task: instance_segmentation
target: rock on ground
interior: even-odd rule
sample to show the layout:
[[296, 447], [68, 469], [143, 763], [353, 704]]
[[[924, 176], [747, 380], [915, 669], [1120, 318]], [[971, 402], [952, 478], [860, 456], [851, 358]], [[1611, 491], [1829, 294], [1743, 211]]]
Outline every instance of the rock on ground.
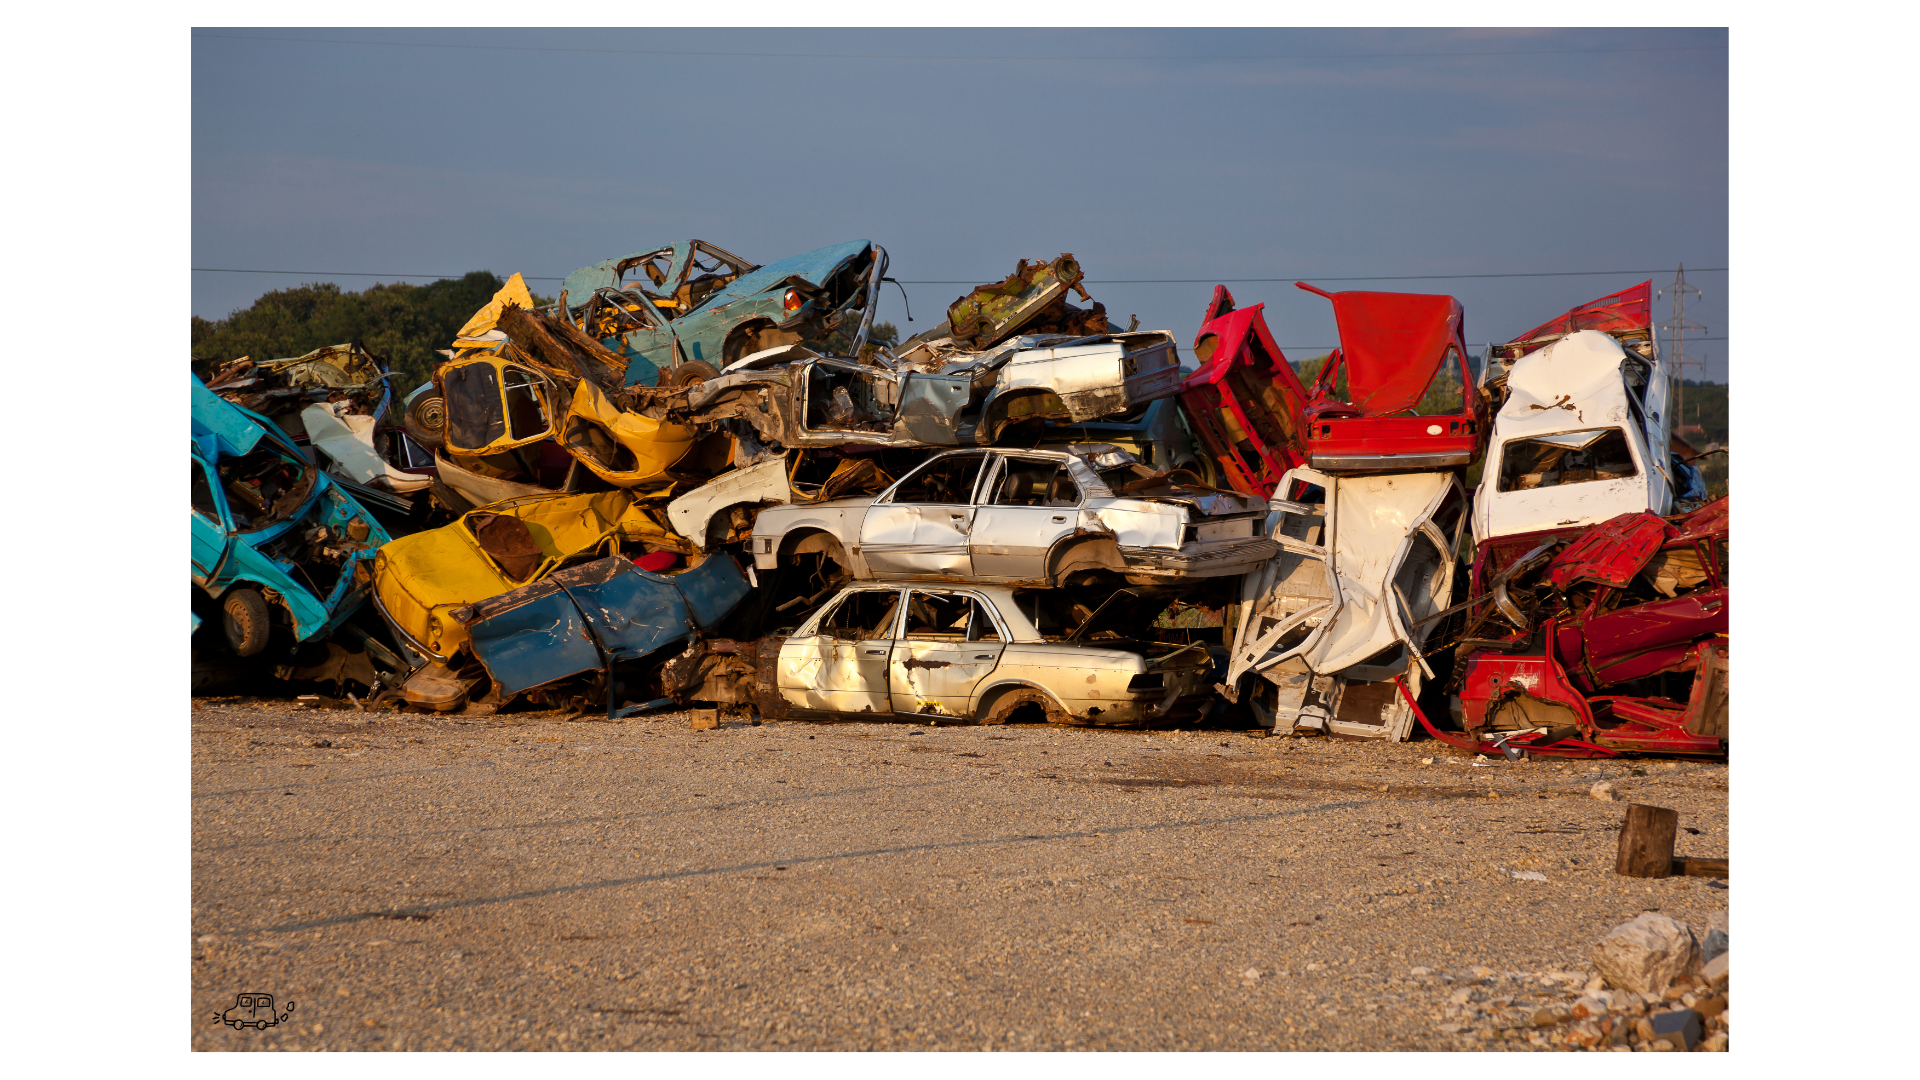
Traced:
[[1610, 985], [1642, 994], [1663, 995], [1676, 979], [1699, 965], [1699, 948], [1687, 924], [1657, 912], [1647, 912], [1607, 932], [1594, 946], [1591, 956], [1595, 966]]

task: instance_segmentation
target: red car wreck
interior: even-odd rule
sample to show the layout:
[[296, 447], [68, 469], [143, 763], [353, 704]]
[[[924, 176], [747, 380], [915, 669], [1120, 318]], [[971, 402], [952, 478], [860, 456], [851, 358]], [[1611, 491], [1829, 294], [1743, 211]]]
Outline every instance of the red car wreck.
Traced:
[[1549, 535], [1483, 543], [1476, 559], [1454, 680], [1465, 741], [1427, 727], [1436, 738], [1477, 749], [1604, 757], [1624, 750], [1718, 757], [1727, 751], [1729, 714], [1728, 573], [1729, 499], [1724, 497], [1685, 515], [1665, 518], [1646, 512], [1620, 514], [1567, 540]]
[[1286, 470], [1301, 465], [1336, 474], [1415, 471], [1469, 466], [1484, 447], [1484, 401], [1476, 394], [1462, 334], [1463, 312], [1451, 296], [1374, 292], [1329, 293], [1304, 283], [1296, 284], [1333, 302], [1341, 340], [1310, 387], [1304, 386], [1273, 340], [1259, 305], [1237, 311], [1225, 286], [1217, 286], [1193, 347], [1203, 366], [1185, 380], [1180, 405], [1224, 485], [1247, 494], [1269, 496]]
[[1307, 391], [1273, 339], [1262, 314], [1264, 303], [1238, 310], [1227, 287], [1218, 284], [1192, 346], [1202, 366], [1185, 380], [1178, 397], [1179, 406], [1221, 484], [1243, 494], [1269, 497], [1288, 469], [1306, 464], [1302, 428]]
[[[1306, 448], [1312, 467], [1325, 471], [1401, 471], [1469, 466], [1482, 449], [1486, 427], [1481, 399], [1471, 391], [1473, 377], [1463, 339], [1463, 310], [1456, 298], [1441, 295], [1351, 291], [1330, 293], [1300, 281], [1295, 285], [1332, 301], [1341, 342], [1316, 377], [1306, 409]], [[1343, 375], [1348, 386], [1344, 402], [1336, 390]]]

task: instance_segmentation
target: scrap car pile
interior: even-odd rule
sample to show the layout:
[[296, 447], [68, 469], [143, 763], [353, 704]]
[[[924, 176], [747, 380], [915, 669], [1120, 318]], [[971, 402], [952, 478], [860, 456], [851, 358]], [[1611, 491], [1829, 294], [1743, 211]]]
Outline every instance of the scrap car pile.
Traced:
[[555, 304], [539, 306], [517, 274], [460, 330], [427, 384], [400, 395], [384, 359], [349, 343], [288, 360], [228, 362], [193, 387], [193, 564], [196, 671], [251, 670], [368, 693], [366, 705], [482, 713], [523, 704], [623, 715], [674, 704], [731, 707], [770, 718], [884, 716], [943, 722], [1164, 726], [1200, 722], [1400, 741], [1419, 722], [1438, 739], [1498, 751], [1724, 753], [1727, 736], [1726, 510], [1669, 444], [1666, 373], [1651, 340], [1647, 285], [1593, 302], [1489, 352], [1476, 379], [1451, 296], [1311, 290], [1331, 301], [1342, 343], [1306, 386], [1275, 343], [1261, 313], [1216, 287], [1184, 368], [1173, 333], [1111, 326], [1072, 255], [1031, 263], [954, 301], [942, 325], [901, 343], [871, 340], [888, 255], [860, 240], [762, 266], [696, 239], [609, 260], [569, 274]]

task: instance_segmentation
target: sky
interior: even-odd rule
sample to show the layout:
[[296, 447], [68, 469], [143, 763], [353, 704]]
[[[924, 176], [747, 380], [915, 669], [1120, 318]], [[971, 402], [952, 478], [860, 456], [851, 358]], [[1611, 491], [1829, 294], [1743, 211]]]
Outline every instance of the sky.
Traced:
[[1659, 288], [1688, 266], [1692, 377], [1728, 381], [1728, 51], [1724, 29], [1392, 30], [304, 30], [199, 27], [192, 40], [192, 313], [217, 320], [270, 289], [329, 279], [349, 288], [482, 270], [524, 273], [547, 296], [570, 269], [684, 238], [701, 238], [761, 264], [849, 238], [885, 246], [912, 305], [913, 324], [890, 288], [878, 315], [910, 333], [933, 326], [968, 285], [1002, 278], [1018, 260], [1074, 253], [1110, 314], [1190, 341], [1215, 282], [1226, 281], [1241, 307], [1262, 301], [1279, 344], [1296, 360], [1337, 343], [1329, 303], [1292, 286], [1450, 293], [1463, 302], [1469, 344], [1507, 340], [1584, 301], [1651, 278]]

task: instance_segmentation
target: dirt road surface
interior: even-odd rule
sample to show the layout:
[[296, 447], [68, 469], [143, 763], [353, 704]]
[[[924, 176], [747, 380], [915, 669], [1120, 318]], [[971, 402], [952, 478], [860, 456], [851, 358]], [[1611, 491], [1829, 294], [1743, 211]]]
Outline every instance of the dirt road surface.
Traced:
[[[1544, 1040], [1523, 1019], [1543, 1002], [1565, 1002], [1591, 972], [1587, 949], [1606, 929], [1649, 909], [1704, 930], [1710, 912], [1727, 907], [1726, 881], [1620, 879], [1611, 872], [1622, 805], [1594, 800], [1589, 786], [1608, 778], [1624, 798], [1678, 810], [1681, 855], [1727, 855], [1727, 766], [1653, 761], [1484, 763], [1429, 741], [1397, 745], [1250, 737], [1238, 732], [1135, 733], [1023, 726], [996, 728], [782, 722], [692, 732], [683, 713], [606, 724], [542, 714], [471, 719], [295, 710], [286, 703], [200, 699], [193, 714], [192, 1046], [196, 1049], [877, 1049], [1041, 1050], [1532, 1049]], [[245, 1031], [222, 1022], [240, 993], [273, 993], [279, 1023]]]

